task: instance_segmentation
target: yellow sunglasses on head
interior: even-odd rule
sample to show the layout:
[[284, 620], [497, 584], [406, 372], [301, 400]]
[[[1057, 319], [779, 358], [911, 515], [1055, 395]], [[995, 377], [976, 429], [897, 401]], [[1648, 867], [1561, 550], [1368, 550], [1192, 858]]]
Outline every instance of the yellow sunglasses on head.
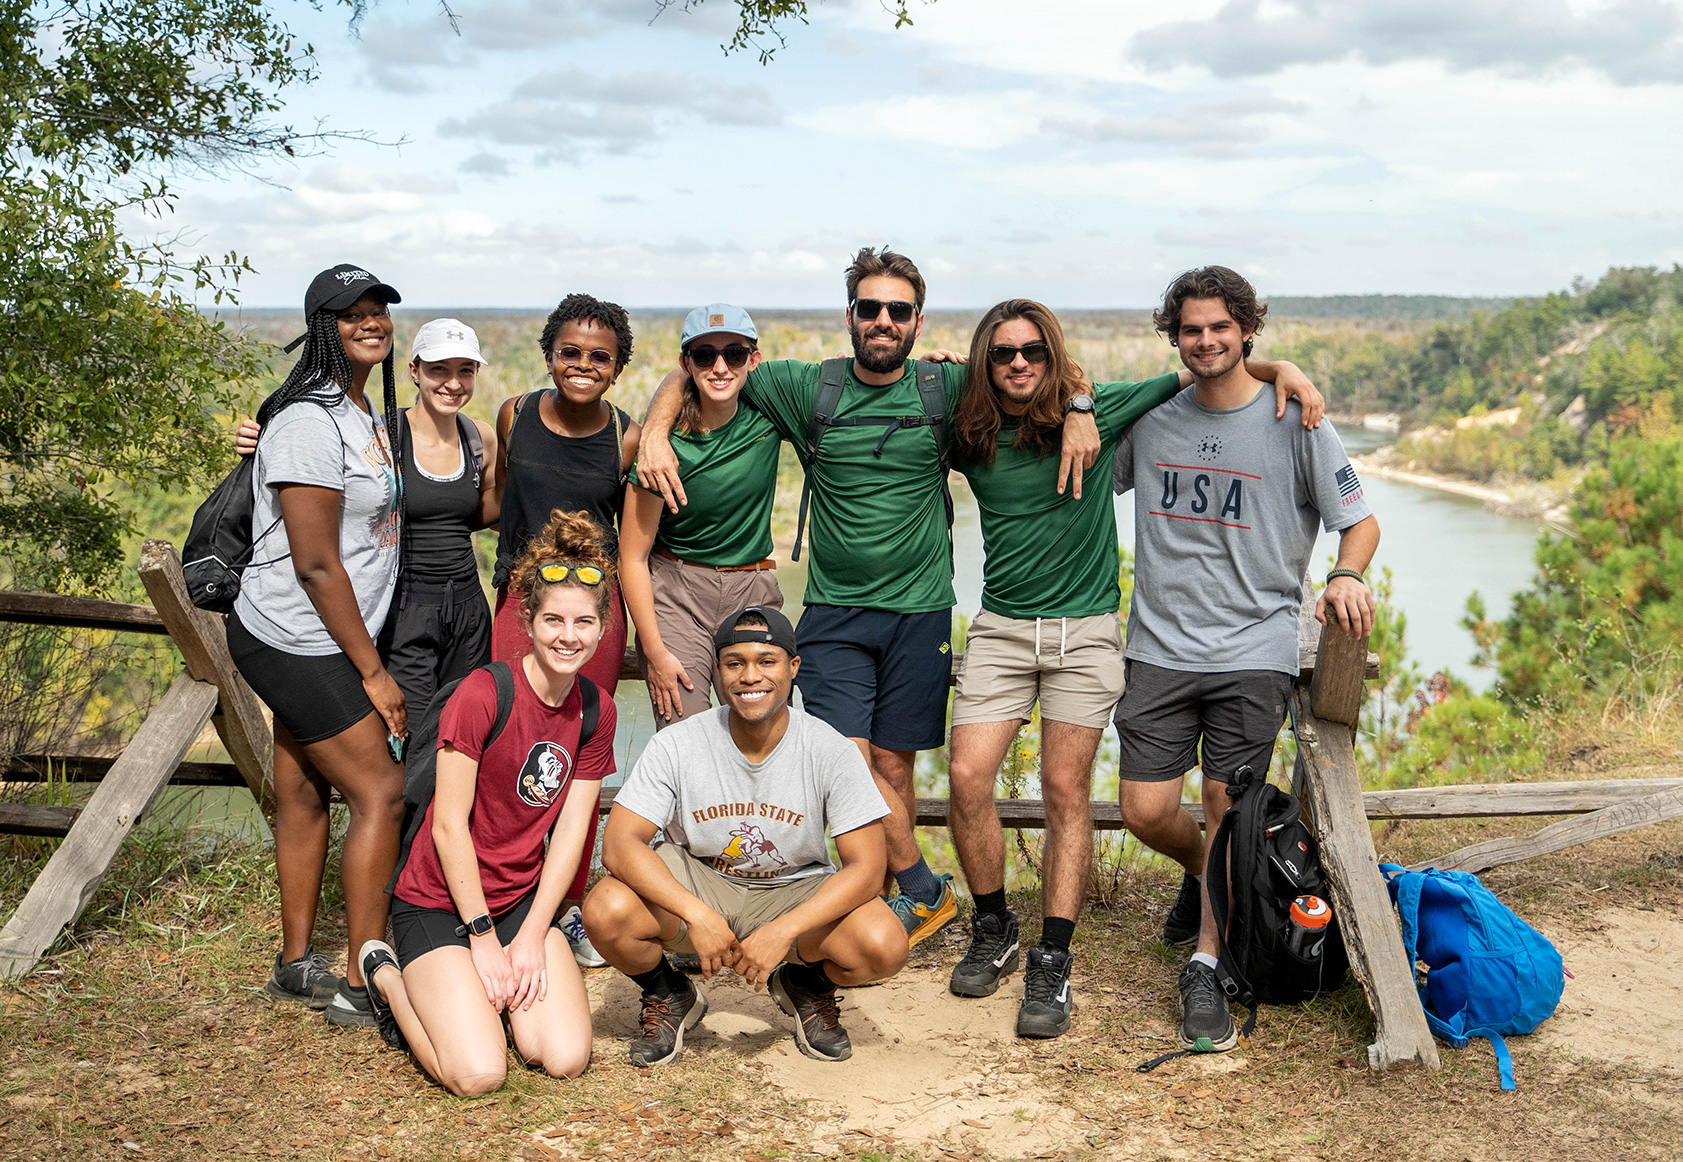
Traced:
[[559, 583], [565, 581], [570, 575], [585, 586], [596, 586], [602, 583], [605, 575], [601, 569], [594, 566], [584, 565], [571, 565], [560, 562], [547, 562], [538, 567], [538, 576], [547, 583]]

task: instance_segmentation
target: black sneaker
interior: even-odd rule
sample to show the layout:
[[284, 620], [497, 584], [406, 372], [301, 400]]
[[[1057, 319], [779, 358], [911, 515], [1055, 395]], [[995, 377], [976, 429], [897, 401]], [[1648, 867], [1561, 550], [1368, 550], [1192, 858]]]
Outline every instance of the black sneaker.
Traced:
[[969, 949], [952, 971], [949, 988], [954, 995], [976, 998], [990, 996], [998, 989], [1001, 978], [1017, 971], [1020, 961], [1019, 927], [1017, 915], [1009, 911], [1003, 915], [975, 912], [972, 916], [972, 935]]
[[808, 1057], [824, 1061], [843, 1061], [851, 1056], [850, 1038], [840, 1023], [838, 999], [834, 989], [824, 992], [810, 993], [786, 981], [786, 966], [779, 966], [769, 978], [768, 989], [782, 1010], [795, 1019], [795, 1033], [799, 1050]]
[[1073, 953], [1039, 946], [1029, 949], [1023, 1001], [1019, 1010], [1016, 1031], [1018, 1037], [1044, 1039], [1060, 1036], [1069, 1029], [1072, 1002], [1070, 978], [1073, 961]]
[[388, 1046], [401, 1051], [407, 1051], [407, 1042], [375, 979], [375, 974], [381, 967], [389, 965], [397, 969], [398, 965], [394, 950], [385, 941], [369, 940], [361, 947], [359, 958], [365, 980], [366, 991], [377, 1027], [383, 1040]]
[[283, 962], [277, 952], [271, 976], [265, 987], [266, 992], [277, 999], [300, 1002], [313, 1009], [324, 1009], [332, 1002], [340, 981], [325, 958], [309, 945], [304, 956], [295, 961]]
[[1189, 874], [1183, 874], [1183, 880], [1176, 900], [1164, 924], [1162, 938], [1165, 943], [1178, 947], [1191, 947], [1195, 945], [1200, 931], [1202, 912], [1202, 900], [1198, 880]]
[[377, 1021], [367, 986], [351, 986], [346, 978], [341, 978], [334, 998], [324, 1011], [324, 1016], [328, 1022], [340, 1027], [373, 1027], [377, 1025]]
[[676, 1062], [683, 1054], [683, 1033], [698, 1024], [708, 1008], [705, 997], [695, 985], [685, 978], [685, 991], [666, 997], [646, 993], [642, 995], [640, 1019], [641, 1037], [629, 1043], [630, 1064], [641, 1067], [649, 1067]]
[[1182, 999], [1183, 1017], [1179, 1033], [1180, 1044], [1185, 1049], [1196, 1052], [1218, 1052], [1232, 1049], [1238, 1042], [1237, 1029], [1229, 1013], [1227, 1001], [1220, 988], [1214, 968], [1194, 960], [1181, 972], [1178, 983]]
[[678, 971], [688, 973], [692, 972], [700, 973], [701, 963], [699, 955], [695, 953], [674, 953], [671, 958], [674, 966]]

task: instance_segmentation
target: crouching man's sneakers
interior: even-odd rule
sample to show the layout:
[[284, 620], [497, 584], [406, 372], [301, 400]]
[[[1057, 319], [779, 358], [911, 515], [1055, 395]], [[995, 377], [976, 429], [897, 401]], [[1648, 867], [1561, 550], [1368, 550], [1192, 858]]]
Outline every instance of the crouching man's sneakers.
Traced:
[[1066, 1032], [1070, 1024], [1072, 1004], [1071, 983], [1072, 953], [1037, 945], [1029, 950], [1024, 986], [1024, 996], [1017, 1019], [1016, 1032], [1019, 1037], [1038, 1039], [1054, 1038]]
[[1202, 962], [1193, 961], [1180, 973], [1179, 982], [1183, 1012], [1179, 1041], [1184, 1049], [1196, 1052], [1216, 1052], [1230, 1050], [1238, 1043], [1238, 1033], [1219, 985], [1215, 970]]
[[677, 1061], [682, 1056], [685, 1031], [695, 1026], [705, 1014], [707, 1005], [705, 997], [691, 980], [684, 978], [684, 990], [671, 996], [642, 995], [640, 1019], [641, 1036], [630, 1043], [629, 1056], [632, 1065], [642, 1067], [662, 1065]]
[[787, 965], [775, 969], [768, 980], [769, 991], [781, 1009], [795, 1019], [795, 1033], [799, 1050], [808, 1057], [825, 1061], [841, 1061], [851, 1057], [851, 1044], [847, 1033], [840, 1023], [838, 1001], [834, 989], [822, 992], [808, 992], [787, 979]]

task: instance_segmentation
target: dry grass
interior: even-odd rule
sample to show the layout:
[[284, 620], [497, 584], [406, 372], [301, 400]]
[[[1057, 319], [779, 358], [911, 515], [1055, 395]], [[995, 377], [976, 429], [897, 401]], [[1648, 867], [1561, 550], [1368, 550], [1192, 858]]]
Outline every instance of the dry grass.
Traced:
[[[822, 1112], [765, 1083], [769, 1074], [724, 1040], [694, 1046], [679, 1066], [649, 1073], [632, 1070], [616, 1042], [599, 1038], [595, 1062], [582, 1080], [566, 1084], [512, 1068], [508, 1086], [488, 1100], [450, 1098], [369, 1033], [335, 1030], [300, 1008], [272, 1003], [259, 990], [278, 939], [271, 857], [252, 848], [166, 850], [127, 852], [67, 946], [21, 984], [0, 987], [0, 1158], [19, 1159], [291, 1157], [295, 1159], [759, 1158], [825, 1156], [877, 1160], [983, 1156], [919, 1140], [912, 1131], [817, 1136]], [[1141, 867], [1083, 920], [1077, 942], [1080, 1005], [1070, 1035], [1050, 1043], [1002, 1043], [997, 1053], [1065, 1110], [1059, 1139], [1028, 1134], [1034, 1158], [1311, 1158], [1404, 1159], [1671, 1158], [1683, 1136], [1683, 1079], [1572, 1058], [1515, 1040], [1519, 1092], [1501, 1094], [1488, 1046], [1445, 1052], [1445, 1070], [1373, 1076], [1363, 1065], [1372, 1022], [1355, 985], [1299, 1009], [1265, 1008], [1257, 1034], [1240, 1054], [1181, 1060], [1143, 1077], [1132, 1066], [1164, 1050], [1175, 1020], [1177, 955], [1152, 938], [1177, 886], [1173, 875]], [[1489, 874], [1489, 885], [1546, 932], [1591, 931], [1601, 904], [1676, 910], [1683, 905], [1683, 821], [1677, 821]], [[1382, 856], [1407, 862], [1518, 827], [1459, 820], [1388, 825], [1378, 837]], [[957, 925], [914, 955], [914, 970], [936, 981], [962, 950]], [[1, 855], [12, 887], [45, 848], [15, 840]], [[1026, 935], [1036, 931], [1033, 900], [1017, 899]], [[342, 931], [321, 942], [342, 953]]]

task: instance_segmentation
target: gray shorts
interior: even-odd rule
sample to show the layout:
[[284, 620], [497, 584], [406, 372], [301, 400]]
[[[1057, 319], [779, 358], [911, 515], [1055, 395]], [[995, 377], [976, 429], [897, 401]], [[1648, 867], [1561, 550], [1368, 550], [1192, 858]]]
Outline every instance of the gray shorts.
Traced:
[[[828, 874], [806, 876], [778, 885], [757, 887], [722, 874], [678, 844], [666, 842], [655, 850], [679, 883], [724, 919], [738, 940], [744, 939], [759, 927], [789, 912], [812, 897], [827, 880]], [[676, 937], [663, 945], [667, 950], [682, 953], [695, 953], [686, 922], [681, 920]]]
[[[781, 609], [784, 600], [773, 569], [724, 571], [683, 563], [656, 551], [648, 559], [656, 621], [662, 643], [684, 667], [694, 688], [686, 691], [680, 686], [680, 703], [685, 719], [706, 711], [713, 704], [708, 689], [718, 689], [713, 635], [721, 620], [752, 604]], [[648, 664], [639, 643], [638, 660], [646, 679]], [[674, 722], [655, 714], [656, 730]]]
[[1099, 729], [1107, 725], [1123, 689], [1124, 673], [1120, 614], [1114, 613], [1075, 618], [1014, 618], [983, 610], [970, 625], [952, 711], [952, 725], [1030, 719], [1034, 705], [1039, 702], [1042, 719]]
[[1248, 670], [1208, 673], [1174, 670], [1131, 659], [1126, 662], [1127, 688], [1114, 716], [1120, 740], [1120, 777], [1128, 781], [1159, 782], [1179, 779], [1194, 766], [1199, 766], [1205, 778], [1229, 784], [1239, 767], [1249, 765], [1257, 776], [1265, 777], [1286, 711], [1294, 676], [1271, 670]]

